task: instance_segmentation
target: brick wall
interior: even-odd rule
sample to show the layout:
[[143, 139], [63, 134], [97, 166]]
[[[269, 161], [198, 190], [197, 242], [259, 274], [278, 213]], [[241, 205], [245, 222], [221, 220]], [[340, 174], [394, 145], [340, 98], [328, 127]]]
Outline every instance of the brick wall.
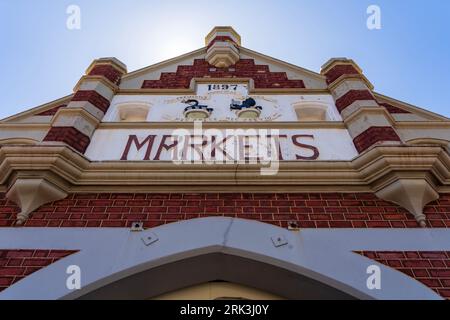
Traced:
[[380, 106], [382, 106], [387, 109], [388, 112], [392, 114], [411, 114], [411, 112], [405, 110], [387, 103], [379, 103]]
[[[153, 227], [181, 220], [213, 216], [235, 217], [256, 220], [286, 228], [289, 221], [296, 221], [299, 228], [417, 228], [418, 224], [412, 215], [397, 205], [380, 200], [372, 193], [279, 193], [275, 194], [257, 193], [239, 193], [221, 194], [215, 193], [199, 194], [177, 193], [158, 194], [154, 193], [148, 194], [107, 194], [100, 193], [96, 194], [70, 194], [66, 199], [45, 205], [32, 214], [31, 218], [25, 223], [25, 227], [129, 227], [134, 221], [143, 221], [146, 228]], [[440, 199], [425, 207], [429, 228], [450, 228], [450, 194], [442, 194]], [[4, 198], [5, 194], [0, 194], [0, 227], [12, 226], [19, 208]]]
[[350, 90], [341, 97], [336, 100], [336, 106], [339, 112], [342, 113], [342, 111], [356, 101], [361, 100], [375, 100], [375, 99], [372, 94], [369, 90]]
[[327, 79], [327, 83], [330, 84], [334, 82], [336, 80], [343, 75], [358, 75], [360, 74], [358, 70], [356, 70], [354, 66], [345, 64], [343, 65], [337, 65], [328, 71], [325, 75]]
[[353, 139], [354, 144], [356, 148], [360, 153], [366, 150], [373, 145], [379, 142], [386, 141], [390, 141], [401, 142], [401, 140], [395, 131], [392, 127], [378, 127], [374, 126], [369, 128], [363, 132]]
[[357, 253], [367, 257], [387, 266], [395, 269], [421, 282], [435, 291], [443, 297], [450, 300], [450, 252], [435, 252], [415, 252], [410, 251], [406, 252], [400, 251], [378, 252], [358, 252]]
[[88, 75], [93, 76], [103, 76], [113, 83], [117, 85], [119, 85], [121, 80], [122, 74], [122, 72], [118, 70], [111, 65], [96, 65], [90, 71]]
[[71, 146], [79, 152], [84, 153], [88, 146], [90, 142], [90, 138], [84, 134], [73, 127], [52, 127], [49, 131], [43, 141], [58, 141], [66, 143]]
[[4, 250], [0, 249], [0, 292], [31, 274], [63, 258], [78, 251], [64, 250]]

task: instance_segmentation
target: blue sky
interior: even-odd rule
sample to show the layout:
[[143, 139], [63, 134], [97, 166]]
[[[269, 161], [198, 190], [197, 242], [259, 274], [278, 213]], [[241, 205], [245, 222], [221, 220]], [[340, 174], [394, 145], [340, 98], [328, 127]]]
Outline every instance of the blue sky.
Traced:
[[[2, 73], [0, 80], [1, 96], [0, 119], [72, 93], [73, 88], [92, 60], [99, 57], [114, 56], [126, 63], [130, 71], [200, 48], [204, 45], [204, 36], [216, 25], [232, 25], [241, 35], [245, 47], [318, 72], [322, 64], [332, 57], [348, 57], [354, 59], [361, 67], [378, 92], [450, 117], [450, 1], [436, 0], [421, 1], [413, 0], [338, 0], [277, 1], [249, 0], [204, 1], [140, 0], [70, 0], [0, 0], [0, 69]], [[371, 30], [366, 27], [367, 7], [372, 4], [379, 5], [382, 15], [382, 30]], [[81, 30], [66, 29], [67, 7], [73, 3], [81, 8]]]

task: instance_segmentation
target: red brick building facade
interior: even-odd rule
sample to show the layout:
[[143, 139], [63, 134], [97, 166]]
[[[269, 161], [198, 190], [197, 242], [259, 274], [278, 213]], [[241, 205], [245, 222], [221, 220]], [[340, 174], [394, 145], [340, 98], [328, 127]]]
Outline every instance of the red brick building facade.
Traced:
[[124, 64], [113, 57], [93, 61], [71, 95], [0, 121], [0, 299], [93, 299], [110, 298], [143, 299], [213, 298], [230, 297], [264, 299], [450, 299], [450, 120], [446, 118], [377, 93], [356, 62], [342, 58], [330, 59], [318, 74], [244, 48], [240, 37], [231, 27], [216, 27], [208, 35], [203, 49], [130, 73]]

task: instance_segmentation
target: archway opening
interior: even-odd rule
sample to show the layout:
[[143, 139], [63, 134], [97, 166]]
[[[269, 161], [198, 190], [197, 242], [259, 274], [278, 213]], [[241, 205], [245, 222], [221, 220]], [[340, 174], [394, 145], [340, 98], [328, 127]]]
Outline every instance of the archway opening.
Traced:
[[[128, 276], [83, 295], [78, 299], [149, 299], [170, 297], [171, 292], [175, 298], [176, 292], [181, 293], [186, 292], [193, 288], [214, 282], [232, 284], [235, 288], [240, 288], [240, 294], [229, 297], [219, 295], [214, 298], [236, 298], [249, 299], [256, 298], [258, 292], [260, 299], [264, 296], [269, 299], [280, 298], [300, 300], [308, 299], [343, 300], [354, 299], [356, 298], [333, 287], [289, 270], [277, 266], [246, 258], [218, 252], [188, 258], [163, 265], [134, 274]], [[189, 299], [200, 300], [205, 298], [200, 294], [193, 293]]]

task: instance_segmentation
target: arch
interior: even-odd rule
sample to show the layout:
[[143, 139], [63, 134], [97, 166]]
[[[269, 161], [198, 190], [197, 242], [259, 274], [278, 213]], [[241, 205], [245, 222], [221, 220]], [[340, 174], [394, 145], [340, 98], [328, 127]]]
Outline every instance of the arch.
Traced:
[[[0, 299], [60, 299], [119, 298], [146, 299], [187, 287], [216, 280], [221, 280], [246, 286], [291, 299], [442, 299], [436, 293], [422, 284], [395, 270], [379, 265], [383, 275], [383, 290], [370, 291], [367, 287], [367, 267], [375, 262], [352, 252], [349, 248], [343, 250], [337, 242], [322, 237], [313, 237], [260, 222], [232, 218], [214, 217], [183, 221], [140, 232], [132, 232], [128, 229], [84, 230], [80, 228], [61, 230], [42, 230], [46, 237], [38, 237], [37, 230], [15, 229], [11, 233], [22, 233], [20, 237], [5, 234], [0, 237], [20, 239], [21, 245], [42, 238], [41, 247], [58, 242], [59, 248], [81, 250], [77, 253], [61, 260], [27, 277], [1, 293]], [[82, 271], [82, 290], [72, 291], [66, 288], [67, 270], [69, 265], [78, 265]]]

